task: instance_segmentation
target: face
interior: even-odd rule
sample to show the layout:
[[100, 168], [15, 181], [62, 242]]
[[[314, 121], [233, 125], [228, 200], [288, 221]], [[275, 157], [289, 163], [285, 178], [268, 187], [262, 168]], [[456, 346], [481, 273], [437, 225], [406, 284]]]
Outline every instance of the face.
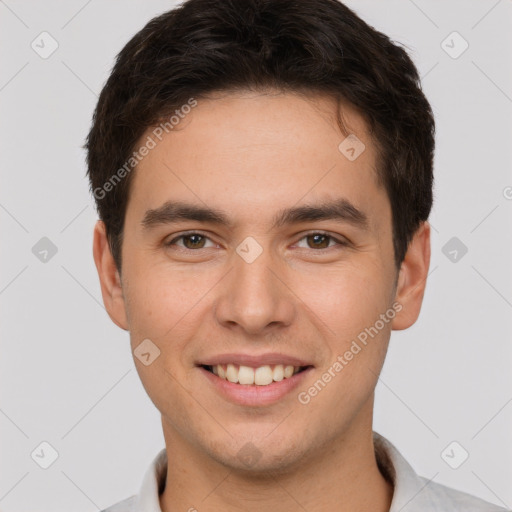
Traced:
[[285, 470], [318, 456], [337, 442], [371, 430], [373, 394], [392, 328], [402, 329], [414, 322], [419, 311], [428, 261], [428, 228], [424, 226], [415, 237], [399, 274], [394, 265], [391, 206], [385, 191], [376, 181], [376, 151], [362, 118], [348, 105], [341, 105], [346, 127], [366, 146], [358, 158], [337, 148], [345, 138], [335, 123], [336, 104], [331, 98], [247, 92], [202, 99], [139, 163], [134, 174], [126, 213], [122, 253], [122, 277], [116, 272], [101, 222], [96, 227], [94, 252], [106, 307], [113, 321], [130, 332], [132, 351], [145, 353], [145, 364], [135, 357], [136, 366], [145, 389], [161, 413], [166, 442], [184, 446], [211, 461], [242, 470]]

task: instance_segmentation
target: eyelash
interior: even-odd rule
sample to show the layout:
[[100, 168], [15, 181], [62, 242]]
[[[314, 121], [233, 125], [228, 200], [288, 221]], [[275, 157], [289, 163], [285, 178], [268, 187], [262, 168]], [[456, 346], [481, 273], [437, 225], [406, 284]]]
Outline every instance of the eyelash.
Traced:
[[[310, 236], [317, 235], [322, 235], [327, 237], [330, 241], [334, 241], [339, 246], [345, 247], [349, 245], [349, 242], [335, 237], [328, 232], [320, 231], [313, 231], [305, 234], [298, 240], [300, 241]], [[194, 235], [198, 235], [210, 241], [212, 241], [208, 236], [200, 232], [196, 231], [192, 231], [184, 233], [174, 238], [170, 241], [163, 244], [167, 247], [170, 247], [175, 244], [175, 242], [186, 237]], [[194, 252], [198, 251], [204, 248], [194, 249], [189, 249], [185, 247], [178, 246], [180, 250], [183, 250], [189, 252]], [[320, 249], [308, 248], [316, 252], [321, 252], [326, 250], [331, 249], [336, 246], [329, 246], [329, 247]]]

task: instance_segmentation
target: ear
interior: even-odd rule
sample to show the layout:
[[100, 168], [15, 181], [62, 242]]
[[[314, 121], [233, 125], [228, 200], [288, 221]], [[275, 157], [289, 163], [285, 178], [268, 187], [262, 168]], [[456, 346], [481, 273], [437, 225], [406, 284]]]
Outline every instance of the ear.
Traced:
[[395, 299], [403, 308], [397, 313], [392, 323], [392, 329], [397, 330], [405, 329], [413, 325], [419, 316], [424, 294], [430, 261], [431, 250], [430, 247], [430, 226], [427, 222], [423, 222], [415, 233], [409, 245], [404, 259], [400, 268]]
[[104, 305], [111, 319], [116, 325], [125, 330], [128, 330], [128, 325], [125, 305], [120, 276], [114, 261], [107, 238], [105, 225], [103, 221], [98, 220], [94, 228], [93, 245], [93, 255], [99, 277]]

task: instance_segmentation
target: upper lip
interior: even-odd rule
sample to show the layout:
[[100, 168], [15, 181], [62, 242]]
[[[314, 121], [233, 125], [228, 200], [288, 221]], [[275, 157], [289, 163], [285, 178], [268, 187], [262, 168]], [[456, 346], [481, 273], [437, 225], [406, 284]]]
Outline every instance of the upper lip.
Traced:
[[266, 353], [258, 355], [254, 355], [238, 353], [231, 353], [229, 354], [220, 354], [206, 358], [198, 363], [199, 366], [206, 366], [225, 365], [231, 363], [237, 365], [241, 365], [255, 368], [266, 365], [276, 365], [278, 364], [296, 366], [294, 367], [305, 366], [312, 366], [311, 363], [299, 358], [279, 353]]

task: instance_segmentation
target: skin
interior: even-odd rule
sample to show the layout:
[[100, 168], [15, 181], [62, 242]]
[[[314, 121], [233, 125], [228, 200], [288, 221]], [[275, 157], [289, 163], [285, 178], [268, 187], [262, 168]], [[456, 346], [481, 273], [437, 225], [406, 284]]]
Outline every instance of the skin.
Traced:
[[[126, 213], [120, 276], [108, 247], [103, 223], [98, 220], [94, 234], [94, 255], [107, 312], [117, 325], [130, 332], [132, 351], [147, 337], [160, 348], [161, 354], [149, 367], [134, 358], [142, 383], [161, 415], [169, 463], [165, 490], [160, 497], [161, 510], [235, 511], [296, 510], [320, 511], [389, 510], [393, 489], [377, 468], [372, 437], [374, 390], [384, 361], [391, 330], [408, 328], [419, 316], [430, 259], [430, 228], [424, 222], [415, 234], [398, 273], [394, 263], [391, 208], [387, 195], [375, 178], [376, 150], [362, 117], [349, 105], [341, 104], [345, 126], [367, 146], [363, 154], [351, 162], [337, 149], [344, 136], [335, 123], [336, 103], [329, 97], [255, 91], [224, 94], [204, 99], [137, 165]], [[280, 352], [301, 358], [315, 365], [299, 388], [272, 405], [261, 407], [235, 405], [221, 396], [196, 366], [197, 361], [220, 353]], [[367, 216], [367, 230], [341, 220], [315, 220], [272, 228], [273, 216], [284, 208], [345, 198]], [[146, 212], [173, 199], [222, 210], [234, 224], [231, 230], [206, 222], [185, 220], [144, 229], [141, 222]], [[306, 406], [297, 400], [297, 393], [311, 387], [367, 326], [372, 326], [397, 301], [402, 309]], [[250, 265], [236, 253], [237, 246], [247, 237], [254, 237], [264, 251]], [[249, 468], [236, 455], [250, 441], [260, 456]], [[169, 246], [164, 245], [190, 229], [208, 238], [197, 247], [188, 239], [179, 239]], [[335, 239], [309, 237], [319, 230]], [[338, 246], [336, 239], [349, 243]]]

